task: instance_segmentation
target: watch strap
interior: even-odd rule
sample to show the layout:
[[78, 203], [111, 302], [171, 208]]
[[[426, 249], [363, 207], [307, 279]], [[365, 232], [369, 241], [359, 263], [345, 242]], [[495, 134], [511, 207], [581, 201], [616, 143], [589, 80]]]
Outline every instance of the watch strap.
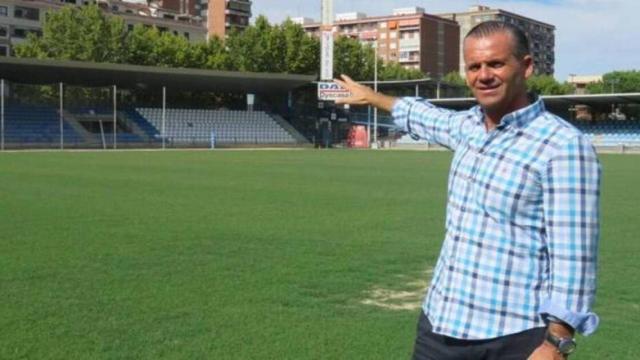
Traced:
[[576, 346], [575, 340], [572, 338], [564, 338], [556, 336], [552, 334], [548, 331], [546, 331], [545, 336], [545, 340], [554, 346], [558, 351], [561, 355], [567, 356], [575, 350]]

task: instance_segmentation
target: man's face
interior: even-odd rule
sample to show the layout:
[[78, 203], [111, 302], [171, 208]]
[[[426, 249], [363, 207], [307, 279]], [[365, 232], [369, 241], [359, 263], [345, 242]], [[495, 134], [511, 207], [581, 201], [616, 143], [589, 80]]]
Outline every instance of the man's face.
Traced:
[[505, 32], [498, 32], [485, 37], [468, 37], [464, 43], [464, 53], [466, 80], [476, 99], [485, 111], [502, 114], [503, 115], [526, 105], [527, 98], [526, 93], [526, 79], [533, 73], [532, 58], [528, 55], [521, 59], [514, 57], [515, 42], [511, 35]]

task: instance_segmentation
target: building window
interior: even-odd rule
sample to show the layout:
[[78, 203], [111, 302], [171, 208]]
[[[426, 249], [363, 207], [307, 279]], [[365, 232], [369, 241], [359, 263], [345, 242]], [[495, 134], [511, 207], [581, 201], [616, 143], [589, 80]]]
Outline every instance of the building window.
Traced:
[[0, 44], [0, 56], [8, 56], [8, 48], [5, 46], [1, 46]]
[[190, 38], [190, 34], [188, 32], [184, 32], [184, 36], [188, 41]]
[[395, 49], [397, 48], [397, 44], [395, 43], [390, 43], [390, 49]]
[[387, 28], [387, 23], [385, 22], [380, 22], [379, 25], [379, 27], [383, 29], [386, 28]]
[[397, 36], [397, 32], [393, 31], [395, 32], [390, 32], [389, 36], [390, 36], [391, 39], [395, 39]]
[[387, 37], [387, 33], [381, 33], [380, 35], [380, 39], [386, 39]]
[[39, 9], [34, 8], [22, 7], [15, 7], [14, 12], [14, 17], [19, 18], [30, 20], [35, 20], [35, 21], [39, 20]]
[[28, 31], [24, 29], [20, 28], [15, 28], [13, 32], [13, 37], [20, 38], [25, 38], [27, 35]]
[[0, 38], [7, 38], [8, 36], [8, 28], [6, 26], [0, 25]]
[[5, 6], [0, 6], [0, 16], [7, 16], [8, 14], [8, 8]]

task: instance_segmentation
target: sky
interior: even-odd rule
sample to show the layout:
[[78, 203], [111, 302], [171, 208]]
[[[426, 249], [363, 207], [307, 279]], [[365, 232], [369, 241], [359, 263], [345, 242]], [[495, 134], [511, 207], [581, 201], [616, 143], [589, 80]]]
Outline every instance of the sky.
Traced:
[[[370, 16], [390, 15], [394, 8], [418, 6], [424, 8], [426, 13], [432, 14], [465, 11], [469, 6], [479, 4], [502, 9], [554, 25], [556, 29], [556, 59], [554, 76], [561, 81], [565, 81], [570, 74], [585, 75], [597, 75], [616, 70], [640, 70], [640, 1], [636, 0], [488, 0], [484, 1], [462, 0], [334, 0], [334, 9], [335, 13], [352, 12], [362, 12]], [[252, 10], [254, 19], [259, 15], [264, 15], [273, 23], [278, 23], [289, 17], [309, 17], [319, 21], [321, 17], [320, 10], [321, 0], [253, 0]]]

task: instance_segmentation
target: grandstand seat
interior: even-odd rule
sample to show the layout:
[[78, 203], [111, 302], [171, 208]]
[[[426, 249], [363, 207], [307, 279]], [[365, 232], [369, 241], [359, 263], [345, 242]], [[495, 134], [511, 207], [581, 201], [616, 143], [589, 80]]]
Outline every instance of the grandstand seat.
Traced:
[[[245, 111], [194, 109], [166, 109], [166, 119], [165, 128], [167, 137], [176, 144], [192, 144], [207, 145], [210, 141], [211, 133], [214, 132], [217, 144], [295, 144], [296, 140], [292, 134], [284, 128], [275, 120], [265, 112], [257, 111], [253, 112]], [[159, 135], [162, 130], [162, 110], [155, 108], [136, 108], [137, 113], [151, 124]]]
[[[60, 118], [56, 109], [52, 107], [40, 106], [8, 105], [5, 110], [5, 142], [10, 143], [58, 143], [60, 140]], [[63, 119], [64, 142], [81, 142], [82, 137]]]

